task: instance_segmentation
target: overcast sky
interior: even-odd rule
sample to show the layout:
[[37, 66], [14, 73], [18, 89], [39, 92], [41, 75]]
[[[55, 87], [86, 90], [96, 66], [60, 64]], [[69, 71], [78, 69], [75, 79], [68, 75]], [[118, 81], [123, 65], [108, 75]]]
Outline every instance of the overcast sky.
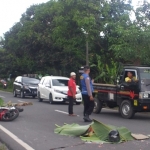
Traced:
[[[3, 36], [3, 33], [7, 32], [14, 24], [20, 20], [21, 16], [26, 10], [28, 8], [32, 5], [35, 4], [44, 3], [50, 1], [48, 0], [0, 0], [0, 36]], [[136, 2], [139, 0], [132, 0], [134, 5], [136, 5]], [[147, 0], [149, 1], [150, 1], [150, 0]]]

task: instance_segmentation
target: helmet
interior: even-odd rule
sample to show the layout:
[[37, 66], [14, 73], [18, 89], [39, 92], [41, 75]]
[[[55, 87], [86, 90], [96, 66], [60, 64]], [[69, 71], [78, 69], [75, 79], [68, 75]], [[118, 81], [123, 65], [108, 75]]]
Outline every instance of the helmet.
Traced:
[[118, 130], [111, 130], [109, 133], [108, 138], [109, 142], [119, 142], [120, 140], [120, 136]]

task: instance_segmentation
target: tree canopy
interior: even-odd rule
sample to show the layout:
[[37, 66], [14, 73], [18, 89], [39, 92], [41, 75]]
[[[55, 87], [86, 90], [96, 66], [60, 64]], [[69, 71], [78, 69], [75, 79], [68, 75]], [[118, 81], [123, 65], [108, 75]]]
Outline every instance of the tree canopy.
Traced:
[[[68, 75], [70, 71], [78, 71], [79, 67], [85, 64], [85, 48], [86, 50], [85, 44], [87, 40], [89, 44], [89, 59], [91, 67], [93, 67], [95, 77], [111, 69], [116, 69], [117, 62], [139, 64], [150, 64], [150, 55], [149, 51], [150, 45], [150, 10], [149, 12], [150, 4], [145, 2], [135, 10], [131, 4], [131, 0], [109, 0], [111, 1], [104, 0], [98, 1], [100, 0], [50, 0], [49, 2], [37, 5], [33, 5], [29, 8], [26, 11], [22, 16], [19, 22], [16, 23], [9, 31], [5, 33], [3, 38], [0, 43], [0, 61], [1, 75], [7, 75], [16, 71], [21, 74], [26, 73], [38, 73], [58, 75]], [[113, 73], [107, 73], [109, 76], [115, 72], [112, 70]], [[130, 16], [135, 15], [135, 20]]]

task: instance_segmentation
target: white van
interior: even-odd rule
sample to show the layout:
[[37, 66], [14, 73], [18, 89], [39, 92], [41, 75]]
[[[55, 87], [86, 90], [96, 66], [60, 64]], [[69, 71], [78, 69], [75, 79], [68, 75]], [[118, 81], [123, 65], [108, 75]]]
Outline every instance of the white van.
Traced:
[[[55, 102], [63, 102], [68, 101], [68, 95], [67, 97], [68, 88], [68, 84], [69, 78], [60, 76], [44, 76], [46, 77], [42, 77], [42, 78], [39, 84], [38, 83], [37, 93], [38, 99], [40, 102], [44, 100], [48, 100], [50, 104], [54, 103]], [[79, 86], [77, 86], [76, 101], [75, 101], [78, 106], [82, 101], [82, 97], [80, 89], [79, 91]]]

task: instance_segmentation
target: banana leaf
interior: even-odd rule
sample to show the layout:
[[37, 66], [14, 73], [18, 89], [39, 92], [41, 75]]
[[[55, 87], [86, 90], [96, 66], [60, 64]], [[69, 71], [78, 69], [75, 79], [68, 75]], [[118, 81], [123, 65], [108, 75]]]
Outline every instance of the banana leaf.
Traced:
[[[66, 124], [62, 126], [55, 125], [58, 127], [53, 131], [56, 133], [61, 135], [76, 136], [80, 136], [81, 140], [89, 142], [104, 143], [112, 143], [108, 141], [108, 135], [111, 130], [115, 129], [119, 131], [120, 136], [121, 140], [117, 143], [119, 143], [127, 141], [133, 140], [133, 138], [130, 131], [127, 128], [123, 127], [119, 127], [119, 128], [115, 126], [109, 125], [104, 124], [96, 120], [93, 120], [93, 123], [89, 124], [90, 125], [81, 126], [77, 124], [73, 123], [74, 124]], [[94, 131], [92, 135], [90, 129], [90, 127]]]
[[56, 125], [58, 127], [53, 131], [56, 133], [62, 135], [76, 136], [80, 136], [86, 133], [87, 130], [89, 129], [90, 125], [81, 126], [77, 124], [73, 123], [74, 124], [65, 124], [64, 126], [60, 126]]
[[91, 125], [94, 131], [94, 132], [98, 138], [102, 141], [108, 141], [108, 135], [110, 131], [115, 129], [118, 130], [118, 131], [120, 135], [121, 140], [119, 141], [121, 142], [133, 140], [133, 138], [130, 131], [126, 128], [124, 127], [118, 127], [110, 125], [107, 125], [97, 121], [98, 120], [94, 120], [94, 123]]

